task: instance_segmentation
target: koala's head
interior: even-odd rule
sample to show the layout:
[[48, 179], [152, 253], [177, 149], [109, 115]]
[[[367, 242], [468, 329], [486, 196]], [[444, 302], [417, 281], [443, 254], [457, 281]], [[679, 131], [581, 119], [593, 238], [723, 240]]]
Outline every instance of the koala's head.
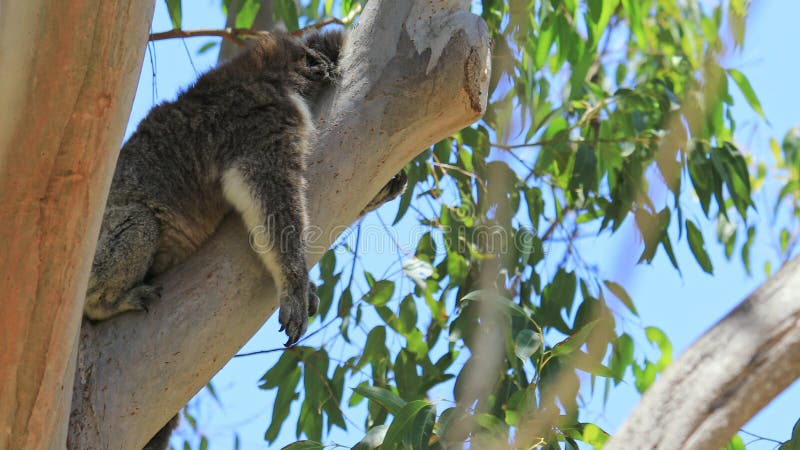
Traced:
[[280, 80], [287, 82], [298, 92], [305, 97], [311, 99], [315, 97], [327, 86], [331, 84], [339, 77], [338, 65], [341, 49], [345, 39], [344, 31], [334, 31], [322, 32], [314, 31], [305, 34], [301, 37], [296, 37], [284, 32], [274, 32], [264, 33], [250, 48], [219, 69], [206, 75], [198, 83], [202, 83], [211, 78], [223, 78], [244, 79], [252, 77]]
[[328, 84], [333, 82], [338, 79], [340, 74], [338, 65], [342, 48], [345, 38], [344, 31], [317, 32], [306, 33], [301, 39], [302, 44], [305, 49], [304, 67], [303, 72], [310, 82], [312, 91], [318, 91]]
[[338, 64], [342, 47], [345, 41], [345, 33], [342, 29], [324, 32], [314, 32], [306, 33], [302, 38], [304, 45], [310, 50], [309, 54], [328, 61], [334, 65]]

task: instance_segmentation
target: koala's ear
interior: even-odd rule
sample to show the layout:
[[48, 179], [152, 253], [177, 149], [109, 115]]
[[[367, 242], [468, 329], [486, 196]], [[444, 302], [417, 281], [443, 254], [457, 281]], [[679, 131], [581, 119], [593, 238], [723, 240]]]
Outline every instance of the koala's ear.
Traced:
[[341, 49], [345, 41], [345, 32], [341, 30], [323, 32], [311, 32], [304, 35], [303, 40], [304, 44], [310, 49], [323, 55], [326, 59], [335, 64], [338, 63]]

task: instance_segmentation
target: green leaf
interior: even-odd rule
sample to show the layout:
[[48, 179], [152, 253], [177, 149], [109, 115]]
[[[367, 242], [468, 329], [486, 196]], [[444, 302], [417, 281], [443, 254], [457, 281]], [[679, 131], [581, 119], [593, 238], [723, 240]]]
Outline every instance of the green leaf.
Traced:
[[416, 329], [417, 317], [417, 309], [416, 304], [412, 295], [407, 295], [400, 304], [399, 313], [399, 326], [401, 333], [407, 333], [415, 329]]
[[507, 437], [508, 433], [508, 425], [495, 415], [493, 415], [484, 413], [482, 414], [476, 414], [474, 417], [475, 422], [482, 428], [490, 433], [500, 439]]
[[659, 360], [656, 364], [656, 368], [659, 373], [672, 361], [673, 348], [669, 340], [661, 329], [654, 327], [647, 327], [645, 331], [647, 339], [658, 347], [661, 353]]
[[686, 222], [687, 235], [689, 242], [690, 248], [696, 259], [701, 267], [706, 273], [713, 274], [713, 267], [710, 258], [705, 249], [704, 242], [702, 234], [692, 221], [688, 220]]
[[570, 312], [573, 304], [577, 287], [577, 278], [574, 272], [567, 272], [561, 267], [554, 277], [551, 283], [546, 286], [543, 293], [542, 305], [548, 307], [552, 306], [559, 310], [564, 309]]
[[597, 178], [597, 158], [595, 152], [589, 145], [581, 144], [576, 152], [572, 174], [569, 182], [568, 189], [572, 190], [591, 191], [596, 191], [598, 183]]
[[636, 388], [639, 393], [643, 393], [651, 386], [655, 379], [658, 372], [656, 366], [648, 361], [647, 361], [644, 368], [642, 368], [637, 364], [633, 364], [633, 370]]
[[782, 443], [779, 450], [800, 450], [800, 418], [795, 424], [793, 428], [791, 439]]
[[553, 356], [558, 356], [569, 355], [585, 343], [587, 338], [592, 330], [600, 321], [600, 318], [587, 323], [575, 333], [557, 344], [552, 350]]
[[730, 442], [726, 445], [725, 450], [746, 450], [745, 444], [740, 436], [741, 435], [735, 434], [737, 435], [734, 435]]
[[235, 23], [235, 28], [251, 28], [254, 22], [256, 15], [260, 8], [260, 0], [242, 0], [239, 5], [239, 9], [236, 14]]
[[541, 346], [541, 340], [538, 333], [529, 329], [521, 330], [514, 339], [514, 353], [521, 361], [527, 361]]
[[750, 226], [747, 231], [747, 238], [745, 243], [742, 248], [741, 253], [742, 260], [746, 271], [748, 275], [751, 275], [750, 252], [751, 247], [754, 242], [755, 232], [756, 231], [754, 227]]
[[382, 446], [388, 449], [398, 448], [402, 448], [400, 445], [404, 438], [408, 437], [419, 431], [410, 429], [409, 425], [414, 422], [418, 414], [428, 407], [432, 407], [430, 403], [424, 400], [416, 400], [405, 404], [398, 413], [393, 413], [395, 417], [387, 431], [385, 438]]
[[322, 450], [326, 447], [324, 445], [318, 442], [310, 440], [301, 440], [303, 441], [298, 441], [281, 448], [281, 450]]
[[606, 443], [610, 436], [608, 433], [593, 423], [580, 423], [581, 429], [582, 427], [580, 440], [589, 444], [597, 448], [601, 448]]
[[765, 121], [767, 120], [760, 103], [747, 77], [739, 71], [735, 69], [726, 69], [729, 75], [736, 83], [751, 108], [761, 116]]
[[388, 425], [380, 424], [382, 425], [377, 425], [369, 429], [365, 435], [351, 450], [370, 450], [378, 448], [384, 441], [385, 436], [388, 429]]
[[634, 315], [638, 316], [638, 312], [636, 309], [632, 300], [624, 288], [620, 284], [605, 279], [604, 284]]
[[531, 37], [531, 39], [535, 44], [534, 64], [538, 68], [543, 67], [550, 53], [555, 35], [552, 24], [551, 16], [547, 16], [544, 20], [539, 30], [539, 35], [535, 38]]
[[[291, 410], [291, 405], [298, 397], [296, 390], [301, 374], [300, 367], [296, 366], [290, 372], [284, 375], [278, 386], [278, 391], [272, 409], [272, 417], [268, 428], [265, 434], [265, 438], [269, 443], [274, 442], [278, 435], [283, 424]], [[288, 351], [283, 354], [288, 354]]]
[[167, 7], [168, 13], [174, 29], [180, 29], [182, 20], [182, 9], [181, 0], [165, 0]]
[[429, 442], [432, 435], [434, 426], [436, 422], [436, 408], [432, 405], [427, 405], [417, 413], [416, 417], [410, 429], [411, 430], [410, 443], [412, 449], [420, 449], [429, 448]]
[[276, 364], [262, 376], [259, 388], [266, 390], [275, 388], [281, 386], [290, 373], [296, 369], [298, 369], [300, 360], [295, 352], [284, 351]]
[[570, 363], [574, 368], [578, 369], [591, 374], [607, 378], [615, 378], [614, 372], [608, 367], [598, 362], [596, 358], [592, 357], [588, 354], [580, 351], [577, 351], [571, 354]]
[[368, 362], [380, 362], [388, 359], [389, 354], [385, 343], [386, 339], [386, 329], [382, 326], [375, 327], [369, 332], [361, 357], [355, 367], [356, 370], [359, 370], [365, 366]]
[[457, 252], [449, 250], [446, 261], [447, 272], [450, 277], [450, 284], [454, 286], [460, 285], [466, 277], [468, 270], [467, 260]]
[[297, 6], [294, 0], [276, 0], [274, 4], [274, 13], [276, 18], [284, 23], [288, 32], [293, 32], [299, 29], [299, 23]]
[[614, 375], [616, 385], [622, 380], [628, 367], [632, 365], [634, 356], [634, 343], [632, 338], [626, 333], [624, 333], [615, 340], [609, 366]]
[[364, 295], [363, 299], [374, 306], [384, 306], [391, 298], [394, 292], [395, 284], [393, 281], [385, 280], [380, 280], [375, 283], [368, 292]]
[[353, 390], [358, 394], [378, 404], [392, 414], [397, 415], [406, 406], [406, 402], [390, 390], [380, 387], [365, 385], [359, 385]]
[[209, 41], [204, 44], [197, 50], [197, 54], [200, 55], [204, 53], [217, 46], [219, 42], [215, 41]]

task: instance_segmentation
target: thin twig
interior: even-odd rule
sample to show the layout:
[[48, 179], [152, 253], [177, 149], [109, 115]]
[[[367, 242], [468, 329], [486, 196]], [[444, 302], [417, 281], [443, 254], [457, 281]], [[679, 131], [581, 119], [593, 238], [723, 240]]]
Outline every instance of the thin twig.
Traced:
[[[490, 143], [490, 146], [496, 148], [504, 150], [512, 150], [524, 148], [543, 146], [553, 143], [582, 144], [588, 142], [583, 139], [545, 139], [539, 141], [521, 144], [512, 144]], [[647, 144], [655, 141], [655, 138], [625, 137], [622, 138], [599, 138], [593, 141], [595, 142], [602, 143], [638, 143]]]
[[251, 29], [235, 28], [226, 28], [224, 29], [211, 29], [189, 30], [175, 29], [168, 31], [150, 34], [149, 40], [153, 41], [177, 38], [208, 37], [220, 37], [228, 40], [239, 46], [244, 46], [244, 39], [249, 38], [254, 38], [262, 35], [266, 32], [260, 31], [256, 31]]
[[[149, 41], [153, 41], [178, 38], [207, 37], [219, 37], [230, 41], [239, 46], [244, 46], [244, 41], [249, 38], [257, 38], [267, 32], [245, 28], [225, 28], [223, 29], [209, 29], [189, 30], [175, 29], [163, 32], [149, 34]], [[346, 25], [350, 22], [337, 18], [327, 18], [296, 30], [291, 34], [295, 36], [301, 36], [311, 30], [318, 30], [330, 24]]]
[[328, 25], [332, 24], [336, 24], [344, 26], [348, 25], [349, 21], [344, 20], [336, 18], [328, 18], [324, 19], [297, 30], [292, 33], [295, 36], [301, 36], [307, 32], [311, 30], [318, 30]]

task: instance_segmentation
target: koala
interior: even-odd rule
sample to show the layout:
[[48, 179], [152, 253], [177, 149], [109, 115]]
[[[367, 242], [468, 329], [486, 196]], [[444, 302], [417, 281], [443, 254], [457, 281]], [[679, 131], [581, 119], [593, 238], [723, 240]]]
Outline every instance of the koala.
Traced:
[[[146, 311], [148, 304], [161, 296], [161, 288], [147, 283], [151, 279], [188, 258], [213, 234], [225, 215], [234, 210], [240, 214], [248, 230], [263, 233], [270, 249], [258, 254], [279, 288], [281, 330], [288, 335], [287, 346], [295, 344], [306, 329], [309, 316], [316, 312], [319, 300], [309, 280], [305, 257], [304, 231], [307, 224], [305, 164], [314, 127], [310, 109], [322, 91], [337, 80], [339, 55], [345, 38], [343, 32], [313, 33], [297, 38], [285, 33], [268, 33], [233, 60], [204, 74], [174, 101], [161, 104], [153, 108], [121, 150], [113, 179], [90, 277], [84, 313], [91, 320], [103, 320], [127, 311]], [[395, 178], [370, 205], [371, 209], [400, 194], [406, 182]]]
[[[184, 261], [212, 235], [227, 213], [237, 211], [250, 232], [257, 230], [267, 238], [269, 250], [258, 254], [279, 289], [281, 330], [288, 335], [287, 346], [295, 344], [306, 329], [309, 316], [316, 312], [319, 301], [306, 269], [304, 233], [307, 224], [305, 164], [314, 127], [310, 109], [323, 90], [331, 86], [338, 77], [337, 64], [345, 37], [343, 32], [311, 33], [299, 38], [283, 33], [268, 33], [233, 60], [204, 74], [174, 101], [154, 106], [121, 150], [105, 210], [87, 292], [84, 315], [92, 321], [104, 320], [128, 311], [147, 311], [147, 305], [160, 297], [162, 288], [149, 284], [149, 280]], [[367, 206], [362, 215], [401, 194], [407, 182], [404, 172], [395, 176]], [[177, 415], [144, 447], [149, 450], [165, 449], [177, 421]]]

